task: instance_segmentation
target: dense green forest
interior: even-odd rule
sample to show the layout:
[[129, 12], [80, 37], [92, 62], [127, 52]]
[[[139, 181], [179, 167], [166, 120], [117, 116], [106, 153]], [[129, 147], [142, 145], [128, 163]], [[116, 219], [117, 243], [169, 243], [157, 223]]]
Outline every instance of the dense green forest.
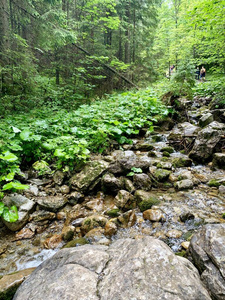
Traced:
[[[2, 191], [22, 189], [25, 187], [13, 178], [20, 173], [21, 166], [25, 168], [36, 161], [42, 160], [47, 170], [48, 163], [55, 163], [56, 168], [73, 168], [88, 159], [90, 152], [103, 152], [113, 140], [121, 144], [129, 142], [129, 137], [139, 133], [140, 128], [147, 127], [151, 130], [154, 122], [160, 117], [167, 115], [168, 111], [159, 99], [162, 94], [170, 91], [176, 95], [183, 94], [190, 98], [196, 93], [219, 93], [223, 104], [225, 85], [220, 78], [225, 72], [225, 0], [111, 0], [0, 0], [0, 130], [0, 184]], [[206, 67], [206, 79], [216, 75], [216, 80], [196, 85], [195, 74], [196, 68]], [[170, 68], [175, 65], [175, 72], [171, 73]], [[0, 215], [4, 209], [0, 205]]]
[[0, 85], [1, 109], [2, 114], [7, 110], [23, 110], [49, 103], [62, 105], [67, 108], [74, 106], [79, 102], [84, 102], [95, 95], [102, 96], [105, 92], [126, 87], [148, 85], [167, 73], [170, 65], [180, 66], [190, 64], [197, 66], [204, 64], [208, 72], [225, 73], [225, 23], [224, 0], [215, 1], [209, 0], [147, 0], [143, 1], [125, 0], [61, 0], [37, 0], [33, 1], [13, 0], [0, 0], [0, 49], [1, 81]]

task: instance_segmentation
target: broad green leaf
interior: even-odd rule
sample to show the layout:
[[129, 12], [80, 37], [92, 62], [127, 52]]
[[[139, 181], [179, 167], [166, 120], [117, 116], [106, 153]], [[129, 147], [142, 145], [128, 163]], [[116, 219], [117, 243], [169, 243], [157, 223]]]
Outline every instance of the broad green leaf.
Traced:
[[5, 206], [3, 202], [0, 202], [0, 217], [2, 214]]
[[14, 133], [18, 133], [22, 131], [16, 127], [12, 126], [13, 131]]
[[8, 151], [7, 151], [3, 153], [4, 155], [5, 156], [1, 155], [0, 154], [0, 159], [5, 160], [3, 161], [13, 162], [18, 160], [18, 157], [12, 153]]
[[4, 191], [5, 190], [10, 190], [12, 189], [21, 190], [29, 188], [29, 186], [28, 185], [24, 185], [18, 182], [10, 182], [4, 185], [3, 186], [2, 190]]
[[28, 141], [30, 136], [32, 133], [32, 132], [27, 129], [25, 130], [23, 130], [20, 134], [20, 136], [21, 140], [26, 141]]
[[61, 157], [65, 157], [66, 153], [66, 152], [61, 149], [56, 149], [54, 153], [54, 156]]
[[16, 222], [18, 219], [18, 211], [16, 206], [12, 206], [11, 208], [10, 206], [10, 210], [8, 207], [4, 207], [4, 209], [2, 215], [3, 219], [6, 220], [6, 221], [11, 223], [12, 222]]

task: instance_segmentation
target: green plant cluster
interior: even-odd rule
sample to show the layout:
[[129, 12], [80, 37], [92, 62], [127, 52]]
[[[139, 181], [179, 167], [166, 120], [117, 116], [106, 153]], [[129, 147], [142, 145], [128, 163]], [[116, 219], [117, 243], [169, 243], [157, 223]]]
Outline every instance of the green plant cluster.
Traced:
[[0, 121], [0, 150], [2, 153], [8, 151], [17, 157], [19, 164], [30, 164], [40, 159], [56, 163], [58, 168], [68, 165], [72, 168], [77, 164], [84, 162], [88, 159], [90, 152], [102, 152], [109, 146], [110, 140], [116, 140], [119, 144], [130, 143], [129, 136], [138, 134], [140, 129], [144, 127], [152, 128], [153, 122], [158, 118], [167, 115], [168, 111], [157, 98], [152, 89], [146, 89], [133, 92], [133, 91], [108, 96], [103, 100], [94, 101], [91, 105], [81, 105], [77, 110], [69, 112], [65, 110], [53, 111], [47, 107], [40, 110], [34, 110], [27, 114], [20, 114], [12, 118], [11, 116]]
[[224, 108], [225, 106], [225, 84], [224, 77], [220, 78], [216, 78], [218, 79], [213, 78], [209, 81], [199, 83], [195, 88], [194, 90], [194, 94], [195, 96], [208, 97], [208, 96], [213, 98], [215, 108]]

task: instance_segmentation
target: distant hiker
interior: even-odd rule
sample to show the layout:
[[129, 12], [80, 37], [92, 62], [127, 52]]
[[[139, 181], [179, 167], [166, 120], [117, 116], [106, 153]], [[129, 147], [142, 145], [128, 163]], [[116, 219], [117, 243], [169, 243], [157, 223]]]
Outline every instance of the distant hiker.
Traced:
[[195, 75], [196, 73], [195, 77], [198, 81], [200, 78], [200, 70], [198, 66], [196, 69]]
[[172, 65], [170, 68], [170, 74], [172, 74], [175, 68], [175, 65]]
[[205, 81], [206, 69], [204, 67], [203, 65], [200, 71], [200, 79], [201, 81]]

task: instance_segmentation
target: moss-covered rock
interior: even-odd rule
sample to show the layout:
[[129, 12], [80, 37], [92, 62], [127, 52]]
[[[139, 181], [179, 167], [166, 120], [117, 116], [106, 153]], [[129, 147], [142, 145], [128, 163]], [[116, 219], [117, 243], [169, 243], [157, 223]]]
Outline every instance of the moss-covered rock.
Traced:
[[162, 152], [166, 152], [170, 153], [170, 154], [174, 152], [174, 148], [170, 146], [165, 147], [161, 148], [160, 152], [161, 151]]
[[106, 212], [108, 213], [106, 213], [109, 217], [114, 218], [119, 216], [119, 214], [120, 210], [117, 208], [113, 209], [112, 209]]
[[87, 239], [83, 238], [77, 238], [67, 243], [63, 248], [69, 248], [78, 246], [87, 244], [89, 243]]
[[182, 167], [188, 167], [192, 165], [192, 160], [190, 158], [186, 157], [178, 157], [180, 158], [175, 158], [172, 162], [173, 167], [177, 168]]
[[142, 212], [143, 212], [149, 209], [154, 205], [158, 205], [160, 202], [158, 198], [154, 197], [149, 197], [148, 199], [144, 200], [139, 203], [138, 202], [138, 206], [141, 211]]
[[209, 187], [218, 187], [222, 184], [216, 179], [212, 179], [207, 183]]
[[155, 174], [153, 174], [157, 181], [161, 182], [166, 181], [169, 177], [171, 173], [171, 171], [163, 169], [158, 169], [153, 173]]

